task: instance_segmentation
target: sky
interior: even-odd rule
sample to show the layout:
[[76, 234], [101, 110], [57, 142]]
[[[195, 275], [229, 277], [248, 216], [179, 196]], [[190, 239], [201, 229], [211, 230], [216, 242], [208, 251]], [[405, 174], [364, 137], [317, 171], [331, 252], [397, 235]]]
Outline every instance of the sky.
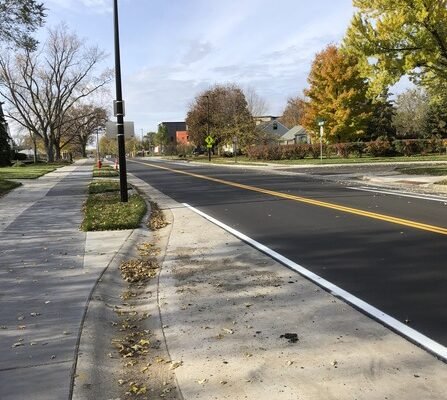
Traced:
[[[353, 14], [352, 0], [119, 0], [119, 7], [123, 96], [126, 103], [126, 120], [134, 121], [136, 134], [156, 130], [160, 121], [183, 121], [190, 105], [197, 94], [215, 84], [235, 83], [244, 88], [251, 87], [267, 102], [267, 115], [281, 115], [289, 97], [299, 95], [307, 85], [307, 78], [314, 55], [331, 43], [340, 43]], [[44, 0], [47, 11], [47, 28], [64, 22], [90, 45], [97, 45], [109, 54], [106, 64], [109, 68], [114, 66], [113, 45], [113, 0]], [[45, 30], [38, 34], [42, 41]], [[112, 99], [116, 95], [112, 85]]]

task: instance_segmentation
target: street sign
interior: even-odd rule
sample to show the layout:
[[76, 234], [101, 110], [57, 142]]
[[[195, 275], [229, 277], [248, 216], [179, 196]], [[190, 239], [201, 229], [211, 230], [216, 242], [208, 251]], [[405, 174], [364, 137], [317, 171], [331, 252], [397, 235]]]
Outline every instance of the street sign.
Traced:
[[207, 143], [207, 148], [212, 148], [215, 141], [213, 137], [209, 135], [205, 139], [206, 145]]

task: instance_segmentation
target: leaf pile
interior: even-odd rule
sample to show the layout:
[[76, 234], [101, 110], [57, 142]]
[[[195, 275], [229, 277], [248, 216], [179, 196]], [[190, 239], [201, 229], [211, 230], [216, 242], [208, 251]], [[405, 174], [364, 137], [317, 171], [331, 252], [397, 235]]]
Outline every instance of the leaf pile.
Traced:
[[159, 255], [160, 251], [160, 249], [156, 247], [155, 246], [155, 245], [149, 242], [142, 242], [144, 243], [140, 243], [137, 247], [140, 257], [153, 257]]
[[148, 223], [148, 227], [153, 231], [161, 229], [166, 226], [168, 225], [168, 223], [165, 218], [163, 211], [159, 208], [158, 204], [154, 202], [150, 202], [151, 211]]
[[126, 261], [121, 264], [120, 267], [121, 274], [124, 280], [129, 283], [143, 283], [156, 276], [158, 267], [157, 263], [153, 260], [131, 259], [133, 260]]
[[144, 338], [147, 335], [143, 332], [133, 332], [125, 337], [124, 339], [115, 339], [112, 341], [113, 345], [117, 348], [119, 353], [123, 358], [137, 357], [148, 354], [149, 350], [150, 341]]

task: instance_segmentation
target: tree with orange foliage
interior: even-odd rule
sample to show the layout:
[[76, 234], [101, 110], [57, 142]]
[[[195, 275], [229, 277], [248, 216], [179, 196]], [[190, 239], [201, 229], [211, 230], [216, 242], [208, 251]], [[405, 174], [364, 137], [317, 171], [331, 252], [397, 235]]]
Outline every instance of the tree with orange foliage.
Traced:
[[301, 121], [303, 126], [316, 137], [319, 131], [318, 119], [325, 119], [325, 140], [330, 143], [353, 141], [360, 139], [364, 136], [372, 113], [372, 102], [367, 98], [368, 81], [361, 76], [356, 57], [339, 49], [334, 45], [330, 45], [315, 56], [308, 79], [310, 87], [304, 92], [308, 99], [305, 105], [303, 116]]

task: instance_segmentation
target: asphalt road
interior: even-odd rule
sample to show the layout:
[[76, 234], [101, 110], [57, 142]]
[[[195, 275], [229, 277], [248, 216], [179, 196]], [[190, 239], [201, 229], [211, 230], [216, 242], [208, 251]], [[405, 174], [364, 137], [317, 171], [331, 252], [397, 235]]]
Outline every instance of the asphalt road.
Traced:
[[[446, 245], [447, 205], [441, 202], [351, 190], [344, 185], [301, 175], [280, 175], [265, 171], [191, 165], [172, 162], [145, 162], [145, 165], [131, 161], [127, 164], [129, 171], [178, 202], [187, 203], [245, 234], [324, 278], [443, 345], [447, 347], [447, 249]], [[219, 180], [215, 181], [158, 168], [159, 166]], [[269, 193], [258, 192], [256, 187], [293, 197], [289, 199]], [[384, 220], [376, 217], [386, 215]]]

